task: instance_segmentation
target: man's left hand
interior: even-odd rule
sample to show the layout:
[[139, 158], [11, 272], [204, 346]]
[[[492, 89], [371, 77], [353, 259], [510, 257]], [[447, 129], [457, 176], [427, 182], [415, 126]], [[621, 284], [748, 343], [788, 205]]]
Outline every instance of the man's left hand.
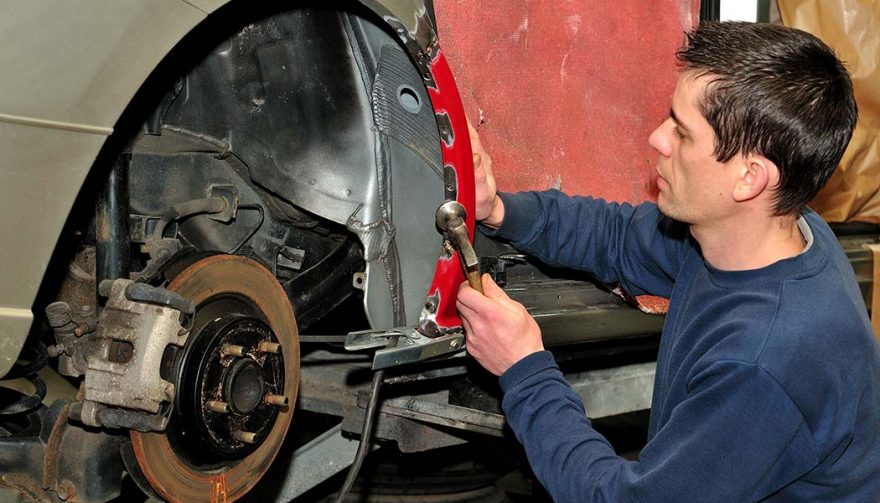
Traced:
[[487, 273], [481, 277], [485, 297], [464, 282], [460, 288], [457, 303], [457, 307], [467, 334], [467, 343], [468, 353], [476, 359], [483, 367], [498, 377], [514, 364], [526, 356], [544, 349], [540, 329], [535, 321], [521, 304], [509, 298], [506, 294], [491, 278]]

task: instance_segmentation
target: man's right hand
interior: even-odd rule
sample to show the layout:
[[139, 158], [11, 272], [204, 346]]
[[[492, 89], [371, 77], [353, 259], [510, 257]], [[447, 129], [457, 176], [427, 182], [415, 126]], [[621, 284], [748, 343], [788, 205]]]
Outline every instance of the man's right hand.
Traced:
[[468, 127], [473, 156], [475, 181], [476, 201], [475, 219], [488, 226], [496, 228], [500, 226], [504, 217], [504, 208], [502, 200], [497, 196], [496, 184], [492, 169], [492, 163], [491, 158], [483, 146], [476, 130], [468, 120]]
[[487, 370], [498, 377], [523, 358], [533, 353], [544, 349], [540, 329], [535, 321], [523, 305], [511, 299], [491, 278], [488, 274], [484, 274], [481, 278], [484, 295], [469, 287], [466, 281], [460, 287], [456, 305], [466, 332], [468, 352]]

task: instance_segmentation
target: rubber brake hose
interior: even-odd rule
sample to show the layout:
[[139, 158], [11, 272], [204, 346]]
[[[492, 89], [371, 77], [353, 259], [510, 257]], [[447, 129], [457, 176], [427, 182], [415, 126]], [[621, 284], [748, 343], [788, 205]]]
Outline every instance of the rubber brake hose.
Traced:
[[371, 384], [370, 397], [365, 413], [360, 442], [353, 461], [342, 487], [337, 495], [336, 503], [343, 503], [352, 489], [356, 478], [370, 449], [371, 439], [377, 415], [379, 392], [384, 379], [385, 370], [379, 370], [374, 373]]

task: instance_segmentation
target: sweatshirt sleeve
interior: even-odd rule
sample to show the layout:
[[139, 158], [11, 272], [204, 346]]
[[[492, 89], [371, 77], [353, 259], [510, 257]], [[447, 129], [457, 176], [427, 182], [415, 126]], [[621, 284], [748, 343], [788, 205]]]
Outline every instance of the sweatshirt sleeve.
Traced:
[[543, 192], [499, 193], [505, 207], [505, 216], [501, 227], [494, 231], [484, 227], [484, 233], [509, 240], [516, 248], [536, 257], [551, 266], [559, 266], [588, 271], [605, 283], [621, 283], [628, 293], [633, 295], [648, 294], [670, 297], [673, 279], [693, 245], [686, 225], [663, 216], [654, 204], [647, 203], [634, 207], [627, 204], [610, 203], [589, 197], [568, 196], [556, 189]]
[[677, 406], [670, 419], [641, 452], [639, 462], [625, 460], [617, 456], [607, 441], [591, 427], [580, 399], [566, 382], [548, 351], [527, 356], [502, 375], [503, 408], [512, 430], [523, 445], [532, 468], [555, 502], [652, 502], [759, 501], [808, 471], [818, 462], [811, 435], [799, 410], [776, 381], [756, 365], [738, 362], [719, 362], [694, 377], [689, 397]]

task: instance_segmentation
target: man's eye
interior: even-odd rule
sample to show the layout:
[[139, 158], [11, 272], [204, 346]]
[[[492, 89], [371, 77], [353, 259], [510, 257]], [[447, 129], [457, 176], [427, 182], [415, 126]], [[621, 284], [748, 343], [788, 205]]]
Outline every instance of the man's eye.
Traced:
[[685, 134], [684, 133], [679, 127], [675, 127], [674, 130], [676, 135], [679, 139], [683, 139], [685, 138]]

